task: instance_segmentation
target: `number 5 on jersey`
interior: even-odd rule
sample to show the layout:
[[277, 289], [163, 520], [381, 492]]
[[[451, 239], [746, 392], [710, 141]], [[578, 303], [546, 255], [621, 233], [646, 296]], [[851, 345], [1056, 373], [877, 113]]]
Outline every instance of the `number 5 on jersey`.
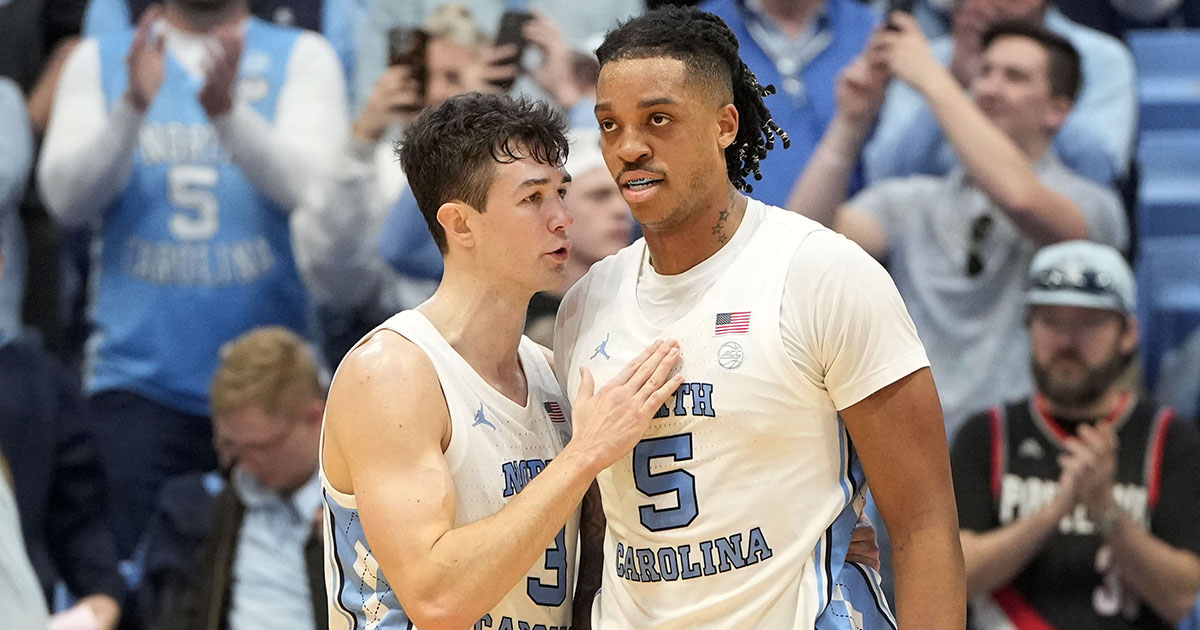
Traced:
[[659, 508], [653, 503], [639, 505], [640, 523], [650, 531], [661, 531], [686, 527], [694, 521], [698, 514], [694, 475], [684, 470], [675, 470], [653, 474], [650, 470], [652, 460], [669, 456], [675, 461], [692, 460], [692, 433], [641, 440], [635, 447], [632, 458], [633, 471], [636, 488], [646, 496], [652, 497], [676, 493], [677, 507]]
[[218, 170], [210, 166], [190, 165], [175, 165], [168, 171], [168, 201], [178, 210], [170, 218], [168, 226], [171, 235], [180, 241], [193, 241], [210, 239], [217, 233], [219, 226], [219, 202], [213, 192], [219, 177]]

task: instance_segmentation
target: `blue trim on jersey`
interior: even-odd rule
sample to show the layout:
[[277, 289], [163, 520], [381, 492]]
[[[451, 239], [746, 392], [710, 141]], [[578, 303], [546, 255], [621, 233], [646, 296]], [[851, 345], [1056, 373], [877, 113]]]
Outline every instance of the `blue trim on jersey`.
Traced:
[[[289, 214], [257, 188], [227, 154], [195, 95], [204, 79], [191, 76], [168, 51], [162, 88], [142, 120], [128, 181], [97, 223], [89, 315], [94, 331], [87, 344], [86, 390], [91, 393], [109, 390], [130, 390], [168, 407], [201, 416], [209, 416], [208, 387], [223, 344], [252, 328], [277, 324], [302, 333], [308, 329], [308, 298], [292, 252]], [[248, 106], [273, 123], [294, 45], [302, 31], [250, 19], [247, 23], [244, 49], [238, 71], [239, 106]], [[132, 29], [97, 38], [100, 57], [100, 79], [107, 105], [112, 108], [125, 93], [128, 82], [125, 60], [134, 35]]]
[[855, 493], [855, 489], [852, 485], [848, 487], [847, 483], [851, 477], [851, 459], [848, 455], [847, 449], [848, 435], [843, 421], [839, 413], [837, 418], [838, 424], [839, 452], [839, 467], [843, 472], [840, 481], [844, 494], [844, 499], [848, 504], [852, 501]]
[[345, 584], [345, 578], [341, 564], [338, 544], [339, 540], [336, 529], [335, 520], [332, 509], [328, 506], [333, 502], [327, 491], [323, 489], [322, 491], [325, 502], [325, 516], [332, 548], [327, 551], [327, 555], [332, 555], [330, 559], [335, 572], [335, 583], [336, 587], [332, 594], [332, 602], [337, 610], [350, 620], [351, 630], [358, 630], [357, 617], [346, 607], [341, 598]]
[[[814, 568], [817, 572], [817, 599], [819, 618], [837, 612], [828, 610], [833, 602], [836, 579], [846, 571], [846, 555], [858, 517], [854, 507], [854, 500], [866, 481], [855, 449], [839, 415], [839, 469], [841, 473], [839, 484], [843, 492], [844, 504], [843, 509], [825, 531], [814, 552]], [[878, 608], [878, 597], [875, 604]]]
[[828, 602], [823, 600], [824, 594], [824, 589], [823, 556], [822, 552], [824, 545], [824, 537], [822, 536], [817, 542], [816, 546], [813, 553], [813, 568], [816, 577], [817, 597], [817, 610], [823, 610]]
[[897, 624], [887, 604], [886, 598], [879, 588], [874, 575], [868, 572], [863, 567], [856, 563], [846, 563], [852, 567], [861, 575], [869, 590], [873, 599], [876, 611], [880, 613], [881, 618], [887, 622], [892, 630], [898, 630]]

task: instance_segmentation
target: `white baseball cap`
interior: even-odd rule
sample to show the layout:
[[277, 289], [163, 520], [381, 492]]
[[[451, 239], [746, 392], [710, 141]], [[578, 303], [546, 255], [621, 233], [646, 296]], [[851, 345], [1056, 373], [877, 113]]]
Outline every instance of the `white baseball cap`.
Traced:
[[1029, 273], [1026, 297], [1028, 305], [1060, 305], [1102, 309], [1133, 315], [1136, 308], [1136, 287], [1133, 272], [1121, 253], [1110, 246], [1083, 240], [1075, 240], [1058, 243], [1044, 247], [1034, 257]]

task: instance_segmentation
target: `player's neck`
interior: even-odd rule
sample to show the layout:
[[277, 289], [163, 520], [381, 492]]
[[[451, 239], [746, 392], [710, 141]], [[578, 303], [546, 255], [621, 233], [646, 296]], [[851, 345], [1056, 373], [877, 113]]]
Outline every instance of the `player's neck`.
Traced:
[[644, 234], [650, 253], [650, 259], [655, 271], [663, 275], [673, 275], [685, 272], [715, 254], [731, 239], [739, 227], [746, 212], [747, 198], [729, 185], [727, 196], [702, 207], [677, 225], [660, 228], [644, 227]]
[[456, 351], [482, 377], [500, 392], [524, 403], [524, 381], [518, 360], [517, 351], [524, 326], [530, 295], [521, 296], [505, 292], [477, 278], [458, 277], [462, 274], [448, 267], [436, 294], [418, 308]]
[[199, 35], [208, 34], [223, 26], [237, 24], [249, 16], [248, 3], [239, 1], [220, 6], [202, 9], [181, 4], [177, 2], [167, 2], [163, 11], [163, 17], [170, 26], [184, 32]]

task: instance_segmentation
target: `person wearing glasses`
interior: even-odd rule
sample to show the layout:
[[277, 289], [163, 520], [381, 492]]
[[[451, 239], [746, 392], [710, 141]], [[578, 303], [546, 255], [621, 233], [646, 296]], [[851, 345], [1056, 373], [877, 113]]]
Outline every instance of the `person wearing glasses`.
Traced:
[[1039, 250], [1029, 272], [1024, 304], [1032, 352], [1033, 396], [977, 415], [964, 424], [952, 448], [952, 463], [973, 628], [1029, 627], [1078, 628], [1173, 628], [1192, 611], [1200, 585], [1200, 437], [1191, 422], [1127, 389], [1121, 377], [1136, 355], [1139, 334], [1135, 311], [1135, 281], [1131, 270], [1117, 249], [1086, 241], [1069, 241]]
[[[185, 513], [206, 521], [199, 529], [187, 522], [163, 542], [186, 540], [187, 528], [205, 532], [198, 549], [180, 549], [190, 565], [180, 583], [154, 593], [146, 611], [146, 627], [169, 627], [181, 630], [212, 628], [308, 629], [325, 627], [327, 615], [322, 558], [322, 491], [317, 471], [321, 427], [326, 395], [325, 375], [307, 342], [285, 327], [271, 326], [253, 329], [222, 347], [221, 360], [210, 384], [215, 447], [229, 473], [228, 483], [218, 484], [193, 474], [170, 481], [163, 487], [179, 494], [161, 498], [159, 516]], [[156, 552], [146, 549], [148, 581], [157, 580]], [[185, 492], [202, 484], [205, 492]]]
[[[966, 417], [982, 408], [1028, 395], [1031, 390], [1021, 294], [1026, 270], [1038, 246], [1069, 239], [1089, 239], [1125, 249], [1129, 234], [1121, 205], [1113, 192], [1066, 169], [1052, 149], [1053, 137], [1070, 112], [1081, 83], [1080, 57], [1069, 42], [1037, 25], [1018, 22], [1000, 22], [985, 33], [982, 69], [965, 92], [932, 54], [928, 43], [910, 16], [896, 12], [889, 21], [894, 27], [878, 32], [860, 59], [843, 73], [838, 90], [839, 113], [792, 194], [788, 207], [835, 229], [886, 262], [926, 347], [942, 403], [948, 436], [953, 435]], [[922, 93], [960, 157], [963, 166], [944, 177], [918, 176], [886, 180], [871, 186], [845, 203], [845, 182], [874, 121], [888, 77], [895, 77]]]

